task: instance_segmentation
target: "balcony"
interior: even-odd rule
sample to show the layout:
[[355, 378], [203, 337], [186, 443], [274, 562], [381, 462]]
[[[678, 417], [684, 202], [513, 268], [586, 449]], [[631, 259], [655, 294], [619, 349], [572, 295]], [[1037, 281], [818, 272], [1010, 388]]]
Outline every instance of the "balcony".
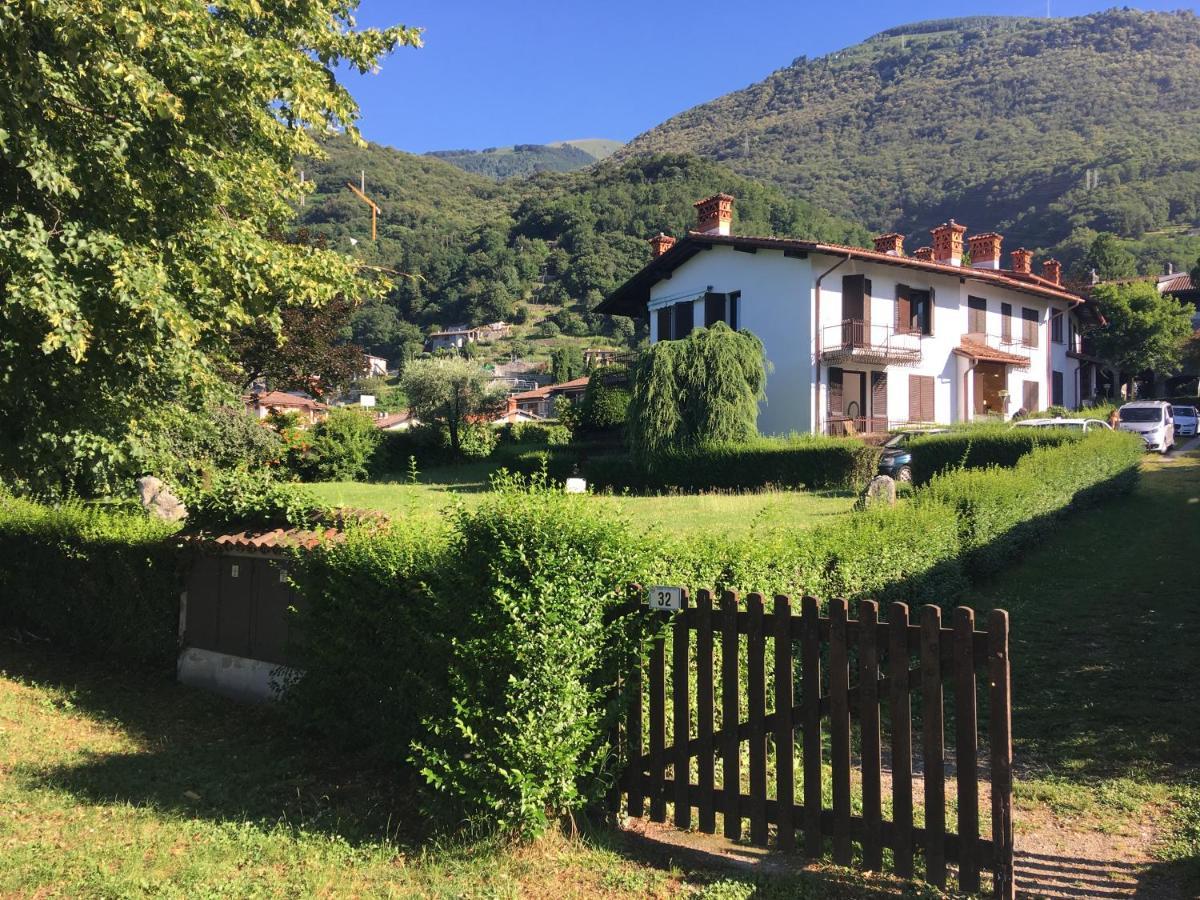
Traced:
[[847, 363], [852, 362], [882, 366], [891, 365], [917, 365], [922, 360], [921, 335], [917, 333], [898, 332], [890, 325], [870, 323], [854, 319], [848, 319], [836, 324], [824, 327], [822, 331], [821, 360], [827, 363]]
[[961, 347], [963, 354], [980, 361], [1001, 363], [1021, 369], [1029, 368], [1035, 346], [1025, 343], [1019, 336], [987, 334], [976, 332], [970, 332], [962, 336]]

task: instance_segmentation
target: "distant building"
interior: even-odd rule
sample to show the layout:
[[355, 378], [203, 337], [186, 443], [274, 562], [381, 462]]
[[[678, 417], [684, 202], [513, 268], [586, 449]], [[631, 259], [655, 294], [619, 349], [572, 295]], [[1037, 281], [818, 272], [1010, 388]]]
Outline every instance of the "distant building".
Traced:
[[589, 369], [610, 365], [615, 362], [619, 352], [618, 350], [609, 348], [588, 348], [583, 351], [585, 367]]
[[306, 395], [279, 391], [265, 391], [251, 394], [243, 398], [247, 409], [260, 419], [264, 419], [273, 412], [283, 414], [297, 412], [306, 424], [314, 424], [325, 419], [329, 407]]
[[442, 349], [462, 349], [466, 344], [478, 342], [489, 342], [510, 336], [512, 332], [512, 325], [501, 321], [477, 327], [455, 326], [431, 334], [426, 338], [425, 350], [431, 352]]
[[558, 398], [563, 397], [573, 400], [579, 400], [585, 391], [590, 378], [585, 376], [558, 384], [544, 386], [536, 389], [515, 394], [509, 398], [510, 402], [515, 402], [517, 410], [531, 413], [540, 418], [547, 418], [555, 416], [554, 403]]
[[385, 358], [368, 354], [364, 354], [364, 372], [367, 377], [386, 377], [388, 373], [388, 364]]
[[375, 421], [376, 427], [384, 431], [405, 431], [420, 424], [412, 415], [410, 410], [378, 416]]

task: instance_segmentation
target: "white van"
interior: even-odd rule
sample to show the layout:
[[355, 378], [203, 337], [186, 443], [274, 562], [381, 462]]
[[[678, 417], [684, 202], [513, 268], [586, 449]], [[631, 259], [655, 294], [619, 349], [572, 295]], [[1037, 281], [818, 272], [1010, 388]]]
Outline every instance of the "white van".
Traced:
[[1170, 404], [1164, 401], [1136, 401], [1123, 405], [1118, 412], [1120, 420], [1118, 429], [1139, 434], [1145, 442], [1147, 450], [1160, 452], [1164, 454], [1174, 447], [1174, 427], [1173, 410]]

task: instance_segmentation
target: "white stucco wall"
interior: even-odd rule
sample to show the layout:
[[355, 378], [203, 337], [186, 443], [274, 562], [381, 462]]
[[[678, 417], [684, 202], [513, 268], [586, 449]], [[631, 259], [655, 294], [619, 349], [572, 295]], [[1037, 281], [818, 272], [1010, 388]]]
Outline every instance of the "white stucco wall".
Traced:
[[[814, 387], [817, 340], [842, 321], [842, 278], [847, 275], [864, 275], [871, 280], [870, 320], [877, 325], [894, 326], [897, 284], [932, 291], [934, 306], [932, 334], [920, 339], [922, 357], [919, 365], [888, 365], [888, 420], [898, 424], [909, 420], [908, 375], [926, 375], [935, 378], [935, 414], [938, 422], [954, 422], [974, 415], [973, 378], [966, 378], [971, 363], [955, 352], [968, 328], [968, 296], [986, 299], [986, 333], [998, 338], [1002, 331], [1001, 303], [1012, 305], [1012, 335], [1021, 340], [1023, 307], [1038, 310], [1038, 346], [1028, 350], [1030, 366], [1008, 369], [1009, 415], [1021, 406], [1025, 380], [1037, 382], [1040, 407], [1050, 406], [1051, 370], [1064, 372], [1064, 399], [1069, 406], [1078, 406], [1076, 361], [1066, 356], [1069, 330], [1064, 320], [1064, 344], [1051, 343], [1048, 314], [1050, 300], [972, 279], [969, 267], [959, 275], [850, 259], [831, 271], [844, 257], [813, 253], [804, 258], [785, 256], [782, 251], [759, 249], [757, 253], [744, 253], [726, 245], [700, 252], [652, 288], [649, 306], [651, 341], [658, 340], [656, 309], [692, 296], [694, 327], [703, 326], [703, 292], [741, 292], [739, 326], [755, 333], [763, 342], [773, 368], [767, 379], [767, 401], [760, 407], [759, 430], [766, 435], [821, 429], [827, 408], [828, 364], [820, 365], [820, 378]], [[866, 373], [869, 397], [870, 372], [882, 367], [845, 362], [839, 368]], [[815, 278], [828, 271], [822, 282], [818, 314]]]

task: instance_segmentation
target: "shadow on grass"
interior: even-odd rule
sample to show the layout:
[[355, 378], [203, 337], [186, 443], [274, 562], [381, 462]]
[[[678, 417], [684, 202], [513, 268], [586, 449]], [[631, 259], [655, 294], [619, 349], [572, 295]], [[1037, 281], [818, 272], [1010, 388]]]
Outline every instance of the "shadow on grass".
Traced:
[[122, 802], [184, 816], [251, 823], [267, 828], [279, 825], [337, 836], [353, 844], [386, 840], [413, 846], [429, 839], [414, 799], [412, 775], [387, 766], [366, 750], [353, 752], [296, 733], [275, 708], [241, 705], [177, 684], [173, 672], [137, 670], [107, 671], [101, 664], [43, 646], [22, 647], [5, 638], [0, 643], [0, 669], [10, 677], [63, 692], [73, 708], [98, 721], [115, 724], [141, 748], [127, 753], [96, 756], [81, 764], [50, 766], [28, 777], [32, 787], [60, 789], [88, 803]]

